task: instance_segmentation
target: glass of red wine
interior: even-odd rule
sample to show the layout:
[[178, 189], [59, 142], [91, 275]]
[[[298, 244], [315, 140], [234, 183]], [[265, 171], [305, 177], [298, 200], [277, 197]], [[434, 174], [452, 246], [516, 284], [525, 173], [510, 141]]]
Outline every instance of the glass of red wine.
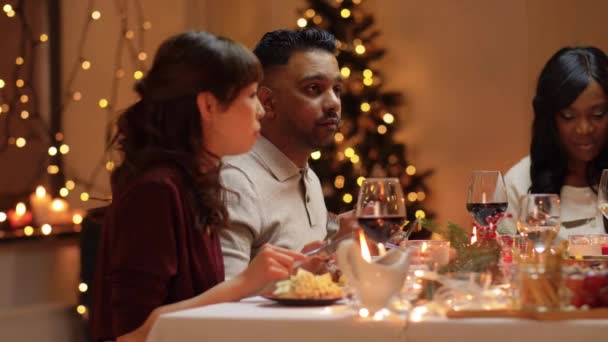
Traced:
[[360, 189], [355, 212], [359, 224], [363, 229], [367, 236], [378, 243], [385, 243], [394, 235], [400, 233], [407, 222], [405, 201], [399, 179], [395, 178], [368, 178], [362, 184]]
[[468, 187], [467, 208], [468, 212], [472, 215], [477, 224], [481, 227], [486, 227], [494, 225], [499, 217], [506, 212], [508, 205], [506, 190], [503, 177], [500, 171], [473, 171]]

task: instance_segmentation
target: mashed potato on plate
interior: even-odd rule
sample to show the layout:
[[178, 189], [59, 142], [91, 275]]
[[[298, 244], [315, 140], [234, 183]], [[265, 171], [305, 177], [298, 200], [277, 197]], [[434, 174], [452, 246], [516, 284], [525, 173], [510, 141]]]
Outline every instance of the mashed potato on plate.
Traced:
[[300, 268], [295, 275], [290, 276], [290, 278], [276, 283], [276, 288], [272, 295], [282, 298], [309, 299], [337, 298], [342, 297], [342, 290], [332, 279], [331, 274], [327, 273], [320, 275], [315, 275], [312, 273]]

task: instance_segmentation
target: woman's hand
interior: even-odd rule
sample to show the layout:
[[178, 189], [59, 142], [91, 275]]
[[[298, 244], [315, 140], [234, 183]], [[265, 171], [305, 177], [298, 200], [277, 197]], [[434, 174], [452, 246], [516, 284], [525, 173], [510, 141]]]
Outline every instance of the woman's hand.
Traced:
[[287, 278], [291, 273], [294, 262], [306, 260], [306, 256], [299, 253], [282, 248], [266, 244], [256, 256], [245, 270], [238, 276], [246, 286], [244, 290], [243, 297], [254, 295], [258, 293], [268, 286], [277, 281]]

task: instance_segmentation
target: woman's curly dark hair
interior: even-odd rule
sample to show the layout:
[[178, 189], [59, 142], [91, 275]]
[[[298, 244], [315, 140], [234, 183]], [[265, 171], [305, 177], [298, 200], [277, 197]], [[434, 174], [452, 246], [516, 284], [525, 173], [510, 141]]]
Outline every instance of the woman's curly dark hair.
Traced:
[[183, 174], [200, 225], [218, 228], [226, 225], [228, 217], [222, 197], [222, 187], [219, 181], [219, 157], [204, 148], [202, 122], [196, 100], [198, 93], [207, 91], [213, 94], [224, 107], [229, 106], [243, 88], [261, 79], [262, 71], [258, 60], [248, 49], [233, 41], [204, 32], [185, 32], [163, 42], [157, 51], [152, 67], [144, 78], [134, 87], [141, 99], [120, 115], [117, 122], [117, 131], [113, 142], [123, 154], [123, 161], [112, 174], [113, 190], [120, 192], [133, 178], [160, 164], [172, 164]]
[[[532, 140], [530, 153], [531, 161], [530, 173], [531, 177], [530, 193], [549, 193], [560, 194], [561, 188], [564, 184], [567, 170], [567, 156], [562, 147], [557, 129], [556, 118], [557, 113], [571, 105], [587, 87], [593, 81], [597, 82], [608, 95], [608, 59], [605, 53], [596, 47], [567, 47], [561, 49], [552, 56], [541, 72], [538, 82], [535, 96], [533, 100], [534, 118], [532, 130]], [[594, 160], [587, 164], [586, 172], [587, 184], [594, 190], [599, 181], [602, 169], [608, 168], [608, 145], [604, 148]]]

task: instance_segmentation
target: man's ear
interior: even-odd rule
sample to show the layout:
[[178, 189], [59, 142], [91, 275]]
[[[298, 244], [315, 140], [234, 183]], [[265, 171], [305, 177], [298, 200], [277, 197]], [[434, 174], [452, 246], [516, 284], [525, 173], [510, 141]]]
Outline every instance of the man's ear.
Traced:
[[196, 101], [198, 109], [202, 116], [203, 122], [211, 122], [213, 119], [215, 114], [219, 112], [220, 108], [219, 102], [215, 96], [209, 92], [202, 92], [197, 95]]
[[264, 118], [268, 118], [271, 119], [275, 117], [274, 106], [275, 102], [273, 92], [271, 89], [265, 86], [260, 86], [257, 92], [257, 95], [264, 109], [265, 113]]

